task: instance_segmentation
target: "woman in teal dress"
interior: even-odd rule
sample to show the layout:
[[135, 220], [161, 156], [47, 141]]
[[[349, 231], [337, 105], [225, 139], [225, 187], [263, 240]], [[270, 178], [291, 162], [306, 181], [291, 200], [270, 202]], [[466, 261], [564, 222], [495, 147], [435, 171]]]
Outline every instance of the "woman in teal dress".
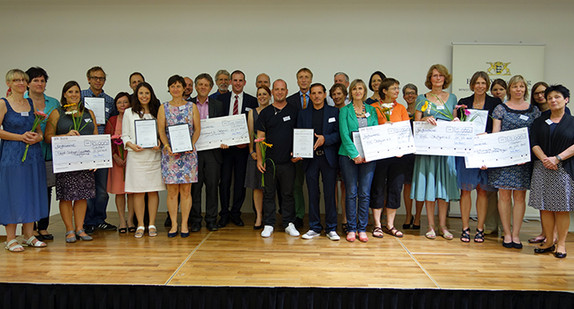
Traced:
[[[457, 184], [455, 157], [450, 156], [416, 155], [412, 184], [411, 197], [418, 202], [425, 202], [429, 226], [428, 230], [425, 236], [430, 239], [436, 239], [434, 214], [435, 204], [438, 200], [439, 212], [439, 223], [442, 236], [446, 239], [450, 240], [454, 237], [448, 230], [446, 223], [448, 204], [451, 200], [459, 200], [460, 194]], [[415, 121], [425, 121], [436, 126], [436, 120], [442, 120], [451, 121], [451, 119], [442, 114], [452, 115], [457, 101], [456, 95], [444, 91], [451, 83], [452, 77], [444, 65], [434, 64], [428, 71], [425, 86], [432, 91], [417, 97]]]

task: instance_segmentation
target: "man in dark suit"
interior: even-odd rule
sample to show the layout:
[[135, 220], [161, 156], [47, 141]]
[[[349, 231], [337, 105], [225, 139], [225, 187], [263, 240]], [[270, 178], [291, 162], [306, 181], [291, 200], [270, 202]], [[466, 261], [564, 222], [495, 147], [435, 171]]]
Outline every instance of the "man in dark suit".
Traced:
[[313, 129], [315, 138], [313, 158], [297, 159], [303, 161], [303, 166], [306, 176], [309, 199], [309, 231], [302, 236], [303, 239], [311, 239], [319, 236], [322, 230], [320, 215], [320, 203], [319, 172], [323, 181], [323, 191], [325, 207], [325, 225], [326, 236], [331, 240], [339, 240], [340, 238], [336, 231], [337, 223], [337, 214], [335, 190], [338, 160], [338, 150], [340, 142], [338, 114], [340, 110], [326, 104], [326, 89], [323, 84], [317, 83], [310, 86], [310, 98], [312, 102], [312, 107], [299, 111], [296, 127]]
[[[201, 227], [202, 216], [201, 209], [201, 198], [203, 185], [205, 184], [206, 190], [206, 197], [205, 218], [206, 226], [209, 231], [217, 231], [218, 229], [216, 222], [217, 218], [218, 200], [218, 187], [220, 179], [220, 172], [222, 161], [222, 156], [221, 149], [212, 149], [210, 150], [198, 151], [198, 182], [192, 184], [192, 195], [191, 224], [190, 232], [195, 232], [199, 231]], [[213, 79], [208, 73], [202, 73], [197, 76], [195, 80], [195, 85], [198, 96], [191, 100], [197, 105], [201, 119], [213, 118], [224, 116], [224, 112], [223, 103], [215, 99], [210, 99], [208, 96], [213, 86]]]
[[[221, 169], [220, 192], [220, 201], [221, 205], [220, 218], [218, 223], [218, 227], [225, 227], [230, 221], [239, 226], [245, 225], [241, 218], [241, 208], [245, 198], [245, 190], [244, 186], [246, 167], [249, 151], [246, 144], [230, 147], [222, 151], [223, 161]], [[231, 79], [232, 91], [220, 95], [219, 100], [223, 103], [224, 115], [231, 115], [246, 114], [250, 110], [258, 107], [257, 99], [243, 91], [246, 82], [244, 72], [237, 70], [231, 74]], [[233, 178], [233, 199], [230, 211], [231, 190], [232, 176]]]
[[[287, 103], [298, 108], [298, 110], [303, 110], [312, 104], [309, 95], [309, 91], [313, 76], [311, 70], [307, 68], [300, 68], [296, 75], [299, 91], [287, 98]], [[296, 228], [301, 228], [303, 224], [303, 220], [305, 213], [305, 203], [303, 193], [304, 173], [302, 167], [301, 162], [295, 163], [296, 173], [293, 194], [295, 201], [295, 209], [296, 213], [295, 224]], [[278, 188], [278, 192], [282, 189]]]

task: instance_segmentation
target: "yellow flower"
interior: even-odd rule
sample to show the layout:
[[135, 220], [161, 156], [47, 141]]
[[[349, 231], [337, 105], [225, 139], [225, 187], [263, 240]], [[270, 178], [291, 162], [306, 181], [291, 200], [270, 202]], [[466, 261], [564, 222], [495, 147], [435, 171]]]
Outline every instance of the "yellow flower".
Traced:
[[425, 104], [422, 106], [421, 111], [424, 112], [428, 109], [429, 105], [429, 101], [425, 101]]
[[273, 145], [265, 142], [263, 141], [262, 140], [263, 145], [264, 145], [271, 148]]
[[62, 107], [65, 108], [76, 106], [78, 104], [72, 103], [68, 104], [67, 104]]

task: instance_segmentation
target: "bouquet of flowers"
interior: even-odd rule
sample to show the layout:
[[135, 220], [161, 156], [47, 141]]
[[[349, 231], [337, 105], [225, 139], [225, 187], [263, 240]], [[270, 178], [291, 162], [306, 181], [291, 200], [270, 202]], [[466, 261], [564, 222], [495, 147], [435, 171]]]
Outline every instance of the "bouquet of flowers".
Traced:
[[[37, 112], [34, 112], [35, 117], [34, 122], [32, 127], [31, 132], [34, 132], [39, 124], [44, 120], [48, 117], [47, 116], [44, 112], [40, 111], [35, 111]], [[27, 143], [21, 162], [24, 162], [26, 159], [28, 150], [30, 145], [28, 144]]]
[[437, 105], [433, 103], [426, 100], [424, 105], [422, 106], [421, 111], [424, 112], [430, 108], [432, 110], [444, 116], [450, 120], [452, 120], [455, 118], [451, 111], [447, 109], [444, 108], [445, 104], [440, 97], [437, 96], [431, 93], [431, 95], [436, 96], [434, 97], [438, 99], [438, 101], [442, 103], [443, 109], [439, 109]]
[[[70, 130], [75, 130], [79, 132], [87, 125], [87, 121], [82, 127], [82, 123], [84, 111], [80, 113], [77, 109], [73, 109], [75, 110], [67, 111], [64, 113], [67, 115], [71, 115], [73, 122], [73, 124]], [[77, 104], [73, 103], [62, 106], [66, 109], [69, 107], [73, 107], [78, 105]], [[79, 114], [79, 116], [76, 115]]]
[[[265, 163], [267, 159], [266, 156], [266, 151], [268, 147], [270, 148], [274, 145], [265, 142], [265, 138], [258, 138], [260, 139], [255, 139], [254, 142], [256, 142], [260, 148], [261, 153], [262, 157], [262, 162]], [[275, 164], [273, 160], [269, 158], [269, 160], [273, 165], [273, 172], [275, 175]], [[264, 174], [262, 174], [261, 183], [263, 188], [265, 186], [264, 181]]]
[[390, 117], [393, 109], [395, 105], [395, 103], [382, 103], [379, 105], [381, 106], [376, 108], [385, 116], [386, 120], [390, 122]]

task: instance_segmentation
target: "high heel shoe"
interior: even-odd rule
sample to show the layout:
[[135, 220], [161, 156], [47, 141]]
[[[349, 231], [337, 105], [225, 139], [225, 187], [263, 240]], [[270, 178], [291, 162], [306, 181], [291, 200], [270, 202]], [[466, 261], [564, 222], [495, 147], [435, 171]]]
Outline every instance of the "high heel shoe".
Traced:
[[409, 224], [403, 224], [402, 227], [404, 229], [411, 229], [409, 228], [413, 227], [414, 220], [414, 216], [413, 218], [412, 216]]
[[[76, 232], [76, 237], [82, 240], [83, 241], [91, 241], [94, 239], [86, 233], [83, 229]], [[79, 235], [83, 233], [87, 234], [85, 235], [86, 236]]]
[[[66, 238], [65, 239], [66, 243], [75, 243], [77, 240], [75, 234], [75, 233], [73, 230], [71, 231], [66, 232], [65, 236]], [[66, 237], [69, 236], [70, 235], [74, 235], [71, 237]]]

